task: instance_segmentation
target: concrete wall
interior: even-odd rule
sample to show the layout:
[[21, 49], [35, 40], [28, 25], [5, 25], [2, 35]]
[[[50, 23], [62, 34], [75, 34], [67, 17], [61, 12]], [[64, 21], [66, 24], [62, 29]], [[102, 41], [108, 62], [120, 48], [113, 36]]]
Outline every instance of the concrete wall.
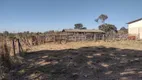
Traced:
[[142, 39], [142, 20], [129, 24], [128, 25], [128, 31], [129, 35], [135, 35], [136, 36], [140, 39]]

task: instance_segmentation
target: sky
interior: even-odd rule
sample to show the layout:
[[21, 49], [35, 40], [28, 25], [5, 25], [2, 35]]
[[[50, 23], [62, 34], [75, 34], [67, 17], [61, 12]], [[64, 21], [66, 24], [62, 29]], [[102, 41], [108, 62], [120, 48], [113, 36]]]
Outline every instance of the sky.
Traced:
[[82, 23], [83, 25], [89, 29], [97, 29], [99, 24], [94, 21], [99, 15], [104, 14], [108, 15], [108, 20], [107, 18], [106, 23], [113, 24], [119, 29], [121, 27], [127, 27], [127, 22], [137, 19], [142, 17], [142, 4], [141, 6], [142, 0], [0, 0], [0, 32], [7, 30], [7, 31], [14, 32], [28, 31], [35, 32], [42, 32], [50, 30], [60, 30], [65, 29], [74, 28], [74, 24], [78, 23]]

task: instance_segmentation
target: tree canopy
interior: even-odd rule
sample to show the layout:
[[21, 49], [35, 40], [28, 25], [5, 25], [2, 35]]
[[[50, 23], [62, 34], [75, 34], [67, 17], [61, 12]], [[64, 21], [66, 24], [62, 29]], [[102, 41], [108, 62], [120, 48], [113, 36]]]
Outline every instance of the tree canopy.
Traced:
[[121, 27], [120, 30], [128, 30], [124, 27]]
[[107, 18], [108, 20], [108, 16], [106, 14], [102, 14], [96, 19], [94, 20], [97, 22], [99, 22], [100, 19], [103, 24]]
[[115, 25], [111, 24], [104, 23], [107, 18], [108, 20], [108, 16], [106, 14], [102, 14], [94, 21], [99, 22], [99, 20], [104, 24], [99, 25], [99, 27], [98, 28], [103, 31], [108, 32], [117, 32], [117, 29]]
[[8, 31], [4, 31], [3, 34], [7, 36], [9, 35], [9, 32]]
[[124, 28], [126, 27], [121, 27], [119, 31], [120, 34], [127, 34], [128, 33], [128, 29]]
[[88, 28], [84, 27], [82, 23], [76, 23], [78, 24], [74, 24], [74, 29], [86, 29]]
[[117, 32], [117, 29], [115, 25], [111, 24], [103, 24], [99, 26], [99, 29], [106, 32], [114, 31]]

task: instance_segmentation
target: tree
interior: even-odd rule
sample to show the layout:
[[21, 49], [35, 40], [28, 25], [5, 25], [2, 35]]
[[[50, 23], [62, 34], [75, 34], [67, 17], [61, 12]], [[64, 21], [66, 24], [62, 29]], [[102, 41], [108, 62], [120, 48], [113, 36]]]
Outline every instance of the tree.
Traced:
[[121, 27], [120, 30], [128, 30], [124, 27]]
[[107, 18], [108, 20], [108, 16], [104, 14], [102, 14], [96, 19], [94, 20], [97, 22], [99, 22], [100, 19], [103, 24]]
[[103, 24], [99, 26], [99, 29], [105, 32], [105, 39], [109, 40], [110, 39], [111, 40], [115, 38], [116, 38], [117, 30], [116, 26], [112, 24]]
[[128, 33], [128, 29], [124, 28], [126, 27], [121, 27], [119, 31], [120, 34], [127, 34]]
[[103, 24], [99, 26], [99, 29], [106, 32], [114, 31], [117, 32], [117, 29], [115, 25], [109, 24]]
[[85, 27], [81, 28], [84, 29], [88, 29]]
[[83, 28], [83, 24], [82, 23], [78, 23], [73, 26], [75, 26], [74, 29], [82, 29]]
[[6, 37], [7, 35], [8, 37], [9, 33], [8, 31], [4, 31], [3, 33]]

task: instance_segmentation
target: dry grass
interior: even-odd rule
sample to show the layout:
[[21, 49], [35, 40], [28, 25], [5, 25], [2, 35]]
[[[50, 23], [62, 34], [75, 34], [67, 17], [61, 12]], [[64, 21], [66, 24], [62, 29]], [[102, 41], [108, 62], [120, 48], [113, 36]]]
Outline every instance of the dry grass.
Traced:
[[142, 41], [131, 41], [127, 40], [129, 41], [114, 41], [106, 42], [102, 41], [94, 42], [96, 41], [91, 41], [77, 42], [70, 42], [66, 44], [62, 44], [52, 43], [48, 43], [43, 45], [37, 46], [32, 47], [30, 51], [34, 51], [45, 50], [56, 50], [71, 49], [77, 49], [81, 47], [87, 47], [96, 46], [100, 46], [109, 47], [107, 48], [111, 47], [123, 49], [129, 49], [142, 50]]

